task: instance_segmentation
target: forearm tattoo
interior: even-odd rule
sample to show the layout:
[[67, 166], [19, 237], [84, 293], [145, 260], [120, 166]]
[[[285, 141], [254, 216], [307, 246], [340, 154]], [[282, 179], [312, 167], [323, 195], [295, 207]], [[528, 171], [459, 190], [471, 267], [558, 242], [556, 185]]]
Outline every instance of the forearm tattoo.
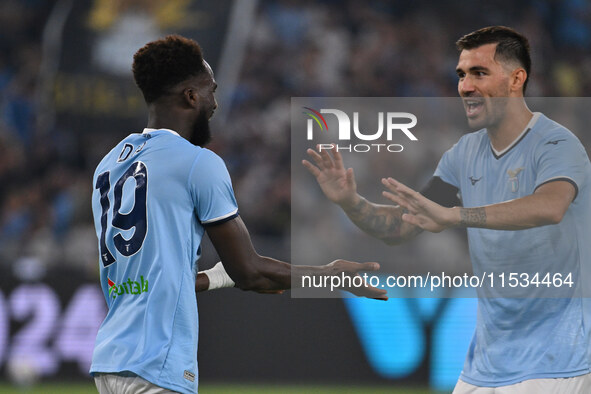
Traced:
[[407, 234], [402, 234], [401, 229], [403, 223], [402, 215], [406, 211], [402, 209], [395, 210], [390, 206], [382, 206], [373, 204], [362, 198], [356, 205], [350, 208], [345, 211], [351, 220], [361, 229], [372, 236], [381, 239], [396, 239], [403, 236], [416, 235], [415, 232], [420, 233], [420, 229], [416, 232], [414, 228]]
[[479, 207], [475, 208], [460, 208], [460, 225], [468, 227], [481, 227], [487, 224], [487, 218], [486, 211], [484, 207]]

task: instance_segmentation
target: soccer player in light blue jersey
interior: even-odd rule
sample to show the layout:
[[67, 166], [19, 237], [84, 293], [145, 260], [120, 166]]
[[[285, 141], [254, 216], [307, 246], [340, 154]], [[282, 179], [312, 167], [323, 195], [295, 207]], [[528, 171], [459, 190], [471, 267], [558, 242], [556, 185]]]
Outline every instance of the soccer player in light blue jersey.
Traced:
[[[149, 111], [148, 125], [142, 132], [131, 134], [114, 147], [97, 166], [93, 180], [92, 206], [100, 254], [100, 281], [108, 307], [108, 313], [98, 332], [90, 372], [94, 375], [99, 393], [196, 393], [198, 380], [197, 351], [198, 323], [196, 291], [233, 285], [242, 289], [274, 293], [291, 287], [292, 279], [305, 275], [339, 275], [356, 276], [359, 271], [379, 269], [376, 263], [362, 264], [339, 260], [323, 266], [296, 266], [258, 255], [253, 248], [248, 232], [240, 217], [229, 174], [222, 159], [203, 146], [210, 140], [209, 121], [217, 106], [214, 94], [217, 86], [211, 68], [204, 60], [198, 43], [180, 36], [169, 36], [164, 39], [148, 43], [135, 54], [133, 66], [134, 77], [145, 98]], [[206, 230], [224, 264], [213, 271], [198, 274], [197, 261], [200, 255], [200, 242]], [[350, 290], [358, 295], [385, 299], [385, 291], [367, 287]]]
[[591, 260], [591, 164], [581, 143], [570, 131], [540, 113], [531, 113], [523, 97], [531, 67], [527, 38], [508, 28], [497, 26], [478, 30], [461, 38], [457, 43], [460, 54], [457, 68], [458, 88], [470, 126], [481, 130], [466, 135], [443, 155], [430, 183], [419, 193], [391, 178], [381, 180], [387, 190], [383, 194], [398, 205], [380, 205], [369, 202], [357, 194], [352, 169], [345, 169], [340, 155], [334, 148], [332, 154], [307, 151], [314, 162], [303, 163], [315, 177], [327, 197], [341, 207], [358, 227], [390, 244], [403, 242], [424, 230], [435, 232], [458, 226], [468, 227], [470, 253], [475, 275], [486, 272], [527, 273], [531, 279], [537, 272], [540, 282], [546, 274], [560, 273], [571, 278], [575, 285], [572, 291], [551, 293], [547, 287], [531, 285], [519, 293], [490, 288], [486, 295], [479, 294], [476, 328], [460, 378], [454, 390], [455, 394], [530, 393], [591, 393], [591, 298], [582, 288]]

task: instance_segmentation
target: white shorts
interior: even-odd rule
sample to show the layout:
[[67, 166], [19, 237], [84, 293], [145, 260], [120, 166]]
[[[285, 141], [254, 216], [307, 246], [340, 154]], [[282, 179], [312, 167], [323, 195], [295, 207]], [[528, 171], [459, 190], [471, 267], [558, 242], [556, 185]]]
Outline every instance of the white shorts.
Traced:
[[474, 386], [459, 379], [453, 391], [453, 394], [586, 394], [591, 393], [591, 374], [577, 376], [568, 378], [555, 378], [533, 379], [527, 380], [511, 385], [496, 387], [486, 387]]
[[99, 394], [171, 394], [178, 393], [155, 385], [152, 383], [134, 374], [97, 373], [94, 376], [95, 383], [98, 390]]

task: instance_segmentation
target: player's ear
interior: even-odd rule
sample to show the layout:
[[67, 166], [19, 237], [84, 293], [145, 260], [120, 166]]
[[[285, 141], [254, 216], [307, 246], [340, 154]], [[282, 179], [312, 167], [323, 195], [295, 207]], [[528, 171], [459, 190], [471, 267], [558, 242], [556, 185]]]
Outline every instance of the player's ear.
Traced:
[[510, 82], [510, 90], [513, 91], [519, 92], [523, 91], [523, 86], [527, 78], [527, 73], [524, 68], [520, 67], [518, 67], [511, 73]]
[[192, 87], [188, 87], [183, 90], [183, 99], [188, 106], [192, 107], [196, 107], [198, 103], [199, 97], [196, 90]]

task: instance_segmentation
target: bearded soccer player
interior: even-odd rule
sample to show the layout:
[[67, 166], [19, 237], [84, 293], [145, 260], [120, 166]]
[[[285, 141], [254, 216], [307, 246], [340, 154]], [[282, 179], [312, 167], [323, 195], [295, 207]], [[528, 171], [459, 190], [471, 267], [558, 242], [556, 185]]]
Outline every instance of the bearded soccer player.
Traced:
[[[325, 195], [340, 206], [358, 227], [390, 244], [396, 244], [412, 238], [424, 230], [435, 232], [458, 226], [467, 227], [470, 253], [475, 274], [485, 272], [537, 272], [540, 276], [555, 272], [571, 273], [578, 280], [591, 262], [591, 244], [588, 239], [591, 229], [591, 166], [583, 145], [569, 130], [540, 113], [531, 113], [523, 97], [530, 72], [531, 63], [527, 39], [510, 28], [496, 26], [481, 29], [463, 37], [456, 43], [460, 53], [456, 71], [459, 79], [458, 88], [470, 126], [480, 130], [463, 136], [441, 159], [432, 179], [420, 194], [390, 177], [381, 181], [388, 190], [383, 194], [398, 205], [380, 205], [369, 202], [357, 193], [352, 168], [345, 169], [340, 154], [333, 147], [332, 154], [307, 150], [315, 164], [304, 160], [304, 165], [316, 178]], [[543, 289], [530, 285], [524, 298], [492, 297], [479, 297], [476, 327], [460, 377], [454, 390], [455, 394], [474, 393], [591, 393], [590, 362], [591, 299], [579, 296], [549, 298]]]
[[[253, 248], [247, 229], [240, 218], [229, 175], [223, 160], [210, 150], [203, 148], [210, 138], [208, 122], [217, 106], [214, 94], [217, 86], [211, 68], [204, 60], [198, 43], [180, 36], [169, 36], [164, 39], [148, 43], [134, 55], [133, 75], [145, 98], [149, 111], [148, 126], [140, 133], [131, 134], [114, 147], [102, 160], [95, 171], [92, 204], [96, 230], [99, 241], [101, 285], [108, 305], [108, 313], [98, 332], [90, 371], [93, 375], [100, 393], [144, 392], [149, 393], [196, 393], [198, 380], [197, 357], [198, 322], [195, 291], [235, 285], [244, 290], [275, 292], [290, 288], [292, 275], [297, 278], [304, 275], [357, 275], [358, 271], [379, 269], [376, 263], [361, 264], [340, 260], [324, 266], [296, 266], [258, 255]], [[197, 263], [200, 253], [200, 243], [206, 230], [223, 263], [197, 276]], [[367, 287], [349, 290], [358, 295], [385, 299], [385, 291]]]

